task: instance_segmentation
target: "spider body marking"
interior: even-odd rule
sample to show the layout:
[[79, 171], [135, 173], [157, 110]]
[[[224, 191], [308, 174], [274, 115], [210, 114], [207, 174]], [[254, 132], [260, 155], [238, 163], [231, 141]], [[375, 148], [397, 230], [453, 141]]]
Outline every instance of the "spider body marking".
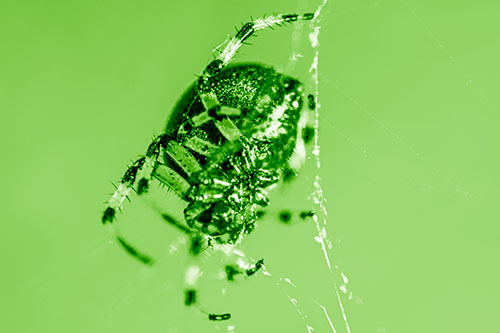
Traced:
[[[168, 120], [164, 133], [154, 138], [144, 154], [127, 169], [102, 216], [103, 224], [113, 224], [117, 210], [121, 210], [124, 201], [133, 189], [140, 195], [146, 193], [153, 178], [168, 187], [188, 204], [183, 213], [186, 227], [175, 221], [166, 220], [194, 237], [208, 237], [209, 243], [235, 243], [243, 233], [251, 233], [259, 213], [257, 207], [265, 207], [269, 202], [266, 192], [282, 180], [286, 180], [295, 174], [294, 155], [304, 152], [302, 133], [306, 124], [302, 121], [303, 93], [300, 81], [277, 71], [271, 67], [255, 63], [228, 65], [242, 44], [257, 31], [291, 22], [313, 20], [314, 14], [308, 13], [303, 15], [292, 14], [267, 16], [245, 24], [236, 34], [217, 48], [219, 55], [207, 65], [201, 75], [185, 92], [177, 102]], [[142, 261], [146, 258], [152, 263], [150, 258], [141, 254], [117, 236], [125, 250]], [[191, 253], [199, 253], [200, 245]]]

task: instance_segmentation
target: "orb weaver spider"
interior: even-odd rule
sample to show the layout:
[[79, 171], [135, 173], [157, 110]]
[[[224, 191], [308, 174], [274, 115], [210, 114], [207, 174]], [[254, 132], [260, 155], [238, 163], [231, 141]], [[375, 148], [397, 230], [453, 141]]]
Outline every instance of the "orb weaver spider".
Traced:
[[[123, 208], [123, 203], [133, 189], [140, 196], [147, 192], [153, 179], [166, 186], [187, 203], [184, 213], [185, 224], [176, 220], [166, 213], [163, 218], [191, 236], [191, 253], [198, 254], [201, 250], [203, 241], [209, 244], [234, 244], [246, 233], [252, 232], [260, 212], [258, 208], [267, 206], [269, 202], [267, 191], [282, 181], [286, 181], [294, 176], [305, 155], [304, 145], [314, 136], [314, 129], [307, 125], [307, 114], [303, 109], [302, 85], [299, 80], [278, 72], [271, 67], [255, 63], [229, 65], [238, 50], [255, 32], [293, 22], [314, 20], [315, 14], [307, 13], [302, 15], [294, 14], [265, 16], [244, 24], [234, 36], [229, 38], [218, 48], [220, 54], [206, 66], [201, 75], [183, 94], [173, 109], [163, 133], [153, 139], [145, 154], [133, 162], [124, 173], [102, 216], [102, 224], [113, 224], [117, 210]], [[127, 252], [145, 264], [153, 264], [153, 259], [141, 253], [119, 236], [115, 237]], [[195, 290], [187, 290], [186, 305], [194, 304], [196, 298]], [[262, 259], [246, 272], [248, 276], [254, 274], [264, 264]], [[231, 316], [209, 314], [209, 320], [227, 320]], [[308, 110], [314, 109], [316, 105], [313, 95], [308, 95]], [[234, 269], [229, 269], [231, 277], [237, 274]]]

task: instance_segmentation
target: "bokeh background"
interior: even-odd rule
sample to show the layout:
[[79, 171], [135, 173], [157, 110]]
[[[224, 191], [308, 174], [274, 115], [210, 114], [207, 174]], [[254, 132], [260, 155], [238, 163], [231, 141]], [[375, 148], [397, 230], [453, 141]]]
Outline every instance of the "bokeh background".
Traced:
[[[310, 159], [294, 183], [273, 192], [270, 212], [240, 247], [250, 258], [264, 258], [268, 272], [233, 284], [217, 279], [222, 266], [235, 258], [215, 255], [201, 263], [189, 257], [180, 232], [164, 224], [152, 206], [182, 217], [182, 204], [170, 194], [157, 191], [144, 201], [134, 197], [119, 217], [120, 232], [137, 247], [158, 259], [154, 267], [145, 267], [125, 253], [99, 223], [104, 204], [128, 162], [144, 150], [153, 135], [160, 133], [175, 101], [211, 59], [211, 50], [248, 18], [276, 12], [305, 12], [317, 9], [319, 1], [53, 1], [2, 1], [0, 5], [0, 67], [1, 219], [0, 332], [286, 332], [332, 332], [323, 305], [337, 332], [500, 332], [498, 190], [500, 185], [499, 130], [500, 26], [498, 1], [329, 0], [324, 9], [321, 23], [319, 63], [321, 183], [327, 203], [333, 272], [329, 274], [312, 222], [293, 221], [291, 225], [281, 224], [275, 216], [282, 209], [316, 209], [310, 198], [317, 169]], [[238, 60], [264, 62], [302, 79], [309, 90], [314, 89], [308, 69], [314, 57], [308, 38], [311, 26], [304, 24], [263, 33], [239, 54]], [[202, 265], [204, 273], [199, 286], [200, 306], [204, 311], [233, 313], [230, 322], [210, 323], [199, 310], [183, 307], [184, 270], [194, 264]], [[343, 318], [339, 298], [347, 319]]]

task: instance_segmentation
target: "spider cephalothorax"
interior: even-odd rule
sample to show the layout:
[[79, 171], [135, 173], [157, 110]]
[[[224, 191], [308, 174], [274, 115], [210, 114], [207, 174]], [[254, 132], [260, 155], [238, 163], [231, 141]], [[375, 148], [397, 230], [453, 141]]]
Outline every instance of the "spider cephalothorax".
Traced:
[[[140, 195], [148, 191], [149, 185], [153, 178], [165, 185], [188, 203], [184, 213], [186, 227], [182, 230], [209, 236], [211, 240], [221, 243], [234, 243], [243, 232], [249, 233], [253, 230], [258, 206], [268, 205], [267, 190], [293, 173], [295, 167], [290, 161], [297, 151], [303, 152], [303, 148], [297, 149], [297, 139], [303, 144], [302, 133], [306, 142], [311, 135], [310, 131], [304, 131], [305, 124], [301, 121], [303, 101], [301, 84], [298, 80], [278, 72], [273, 68], [255, 63], [228, 65], [241, 45], [257, 31], [289, 22], [314, 19], [314, 14], [294, 14], [269, 16], [244, 24], [237, 34], [219, 47], [220, 53], [205, 69], [196, 82], [187, 89], [174, 108], [167, 123], [165, 132], [154, 139], [147, 149], [145, 155], [136, 160], [125, 172], [102, 217], [102, 223], [112, 223], [117, 210], [121, 209], [124, 200], [133, 188]], [[126, 251], [131, 252], [129, 245]]]

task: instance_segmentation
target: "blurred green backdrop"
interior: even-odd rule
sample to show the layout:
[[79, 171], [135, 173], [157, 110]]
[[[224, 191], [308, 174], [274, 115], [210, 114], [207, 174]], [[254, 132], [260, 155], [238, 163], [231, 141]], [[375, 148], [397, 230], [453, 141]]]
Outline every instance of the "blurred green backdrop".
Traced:
[[[151, 268], [142, 266], [117, 246], [99, 223], [101, 212], [112, 188], [108, 180], [118, 180], [129, 160], [142, 153], [153, 135], [160, 132], [176, 99], [211, 59], [211, 52], [238, 24], [266, 13], [314, 11], [319, 1], [54, 1], [2, 1], [0, 5], [0, 77], [2, 208], [0, 300], [2, 332], [305, 332], [310, 325], [316, 333], [333, 331], [321, 306], [325, 307], [337, 332], [348, 332], [333, 284], [335, 281], [351, 332], [499, 332], [499, 211], [497, 207], [499, 180], [499, 86], [500, 30], [499, 1], [329, 0], [323, 12], [320, 37], [320, 131], [322, 184], [327, 203], [333, 274], [329, 275], [312, 223], [279, 224], [274, 213], [283, 208], [315, 208], [309, 199], [316, 170], [310, 159], [293, 185], [273, 191], [271, 212], [241, 246], [248, 256], [264, 259], [271, 276], [260, 275], [233, 285], [215, 278], [227, 257], [210, 258], [200, 285], [200, 303], [209, 312], [232, 312], [233, 320], [213, 324], [197, 311], [183, 307], [184, 269], [193, 263], [177, 230], [163, 224], [150, 205], [155, 200], [175, 216], [183, 215], [180, 201], [158, 191], [148, 200], [133, 198], [119, 218], [122, 233], [142, 250], [157, 257], [159, 263]], [[307, 38], [312, 29], [306, 24], [263, 33], [241, 52], [237, 60], [264, 62], [302, 79], [312, 89], [309, 67], [314, 57]], [[298, 53], [303, 55], [292, 69], [289, 58]]]

